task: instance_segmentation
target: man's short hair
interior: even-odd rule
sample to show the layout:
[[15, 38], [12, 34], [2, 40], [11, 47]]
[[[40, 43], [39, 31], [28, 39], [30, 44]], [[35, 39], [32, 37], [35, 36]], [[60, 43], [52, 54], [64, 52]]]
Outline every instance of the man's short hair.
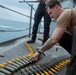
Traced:
[[56, 5], [57, 5], [61, 6], [60, 1], [62, 0], [46, 0], [45, 5], [46, 3], [46, 8], [49, 7], [50, 9], [54, 7]]

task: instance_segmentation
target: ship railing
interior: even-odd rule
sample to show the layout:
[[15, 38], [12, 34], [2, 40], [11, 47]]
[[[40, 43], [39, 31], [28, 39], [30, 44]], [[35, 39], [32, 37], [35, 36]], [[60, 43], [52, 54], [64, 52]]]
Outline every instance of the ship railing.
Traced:
[[[34, 19], [32, 16], [33, 9], [35, 12], [35, 10], [32, 4], [30, 4], [27, 2], [33, 2], [33, 3], [38, 1], [28, 1], [22, 0], [24, 1], [19, 1], [19, 3], [26, 3], [30, 6], [31, 10], [30, 11], [30, 16], [27, 15], [17, 11], [12, 9], [0, 4], [0, 7], [8, 10], [16, 13], [24, 16], [30, 18], [29, 28], [25, 29], [27, 28], [23, 29], [11, 30], [4, 29], [0, 29], [0, 32], [17, 32], [29, 30], [29, 33], [28, 33], [30, 37], [32, 27], [31, 23], [32, 25], [32, 19]], [[40, 30], [40, 25], [39, 27], [39, 32]]]
[[[29, 27], [28, 28], [18, 29], [10, 30], [8, 29], [9, 30], [5, 29], [0, 29], [0, 32], [19, 32], [28, 30], [29, 32], [28, 33], [29, 37], [30, 37], [32, 29], [32, 20], [34, 20], [34, 18], [32, 16], [33, 12], [32, 14], [33, 10], [35, 11], [35, 7], [34, 9], [33, 4], [30, 3], [38, 3], [38, 1], [32, 1], [20, 0], [19, 3], [24, 3], [29, 4], [27, 5], [31, 8], [30, 11], [30, 15], [29, 16], [23, 13], [10, 8], [11, 7], [7, 7], [5, 6], [0, 4], [0, 7], [4, 9], [6, 9], [10, 11], [14, 12], [25, 17], [29, 18]], [[42, 30], [43, 28], [41, 24], [43, 22], [42, 20], [39, 26], [38, 32], [41, 32], [41, 28]], [[65, 0], [62, 0], [62, 5], [65, 6], [64, 3]], [[76, 4], [76, 1], [74, 0], [74, 4]], [[66, 2], [70, 1], [70, 2], [72, 1], [68, 0]], [[53, 23], [50, 24], [53, 26]], [[52, 22], [54, 21], [53, 19]], [[69, 7], [70, 9], [70, 6]], [[74, 8], [74, 7], [73, 6], [73, 8]], [[52, 33], [52, 32], [51, 31], [51, 33]], [[19, 38], [20, 38], [20, 37], [19, 36]]]

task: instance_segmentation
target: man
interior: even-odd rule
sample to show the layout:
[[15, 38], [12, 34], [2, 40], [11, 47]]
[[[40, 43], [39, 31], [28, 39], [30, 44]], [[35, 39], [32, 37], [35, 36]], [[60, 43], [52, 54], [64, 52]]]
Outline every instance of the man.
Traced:
[[31, 40], [27, 41], [27, 43], [34, 43], [36, 41], [36, 37], [38, 29], [39, 24], [43, 16], [44, 16], [44, 34], [42, 43], [43, 45], [45, 41], [46, 43], [46, 41], [49, 37], [49, 33], [50, 27], [51, 18], [50, 17], [45, 9], [45, 1], [43, 0], [38, 0], [39, 2], [39, 4], [35, 14], [34, 21], [33, 29], [32, 36]]
[[[56, 0], [47, 0], [46, 3], [47, 11], [51, 18], [55, 19], [56, 21], [57, 19], [56, 27], [52, 35], [44, 44], [45, 45], [41, 45], [43, 46], [37, 48], [37, 52], [31, 57], [31, 59], [38, 60], [38, 59], [42, 53], [51, 48], [58, 42], [59, 42], [61, 46], [65, 48], [70, 54], [71, 52], [71, 61], [69, 65], [67, 70], [66, 75], [76, 75], [75, 70], [76, 72], [76, 34], [75, 33], [76, 29], [75, 25], [76, 27], [76, 9], [63, 9], [60, 4], [60, 1]], [[72, 39], [72, 34], [73, 36], [73, 40]], [[72, 43], [72, 41], [73, 42], [73, 46]], [[66, 43], [67, 41], [67, 45]], [[72, 53], [71, 51], [72, 49]]]

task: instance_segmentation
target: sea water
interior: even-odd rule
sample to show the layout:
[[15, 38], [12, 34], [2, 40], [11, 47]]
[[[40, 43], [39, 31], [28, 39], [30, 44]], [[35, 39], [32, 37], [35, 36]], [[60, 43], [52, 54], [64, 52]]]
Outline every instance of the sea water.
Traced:
[[[0, 19], [0, 43], [10, 40], [20, 37], [24, 36], [29, 34], [29, 27], [30, 24], [25, 22], [13, 21], [12, 20]], [[51, 22], [50, 29], [50, 33], [51, 35], [55, 27], [55, 22]], [[40, 31], [41, 32], [45, 31], [44, 30], [43, 26], [45, 25], [41, 25], [40, 28], [41, 26]], [[31, 32], [30, 33], [32, 33], [32, 30], [33, 24], [32, 22], [31, 28]]]
[[29, 23], [24, 22], [14, 21], [2, 19], [0, 19], [0, 43], [5, 41], [9, 40], [23, 36], [30, 34], [29, 33], [29, 28], [28, 30], [29, 26]]

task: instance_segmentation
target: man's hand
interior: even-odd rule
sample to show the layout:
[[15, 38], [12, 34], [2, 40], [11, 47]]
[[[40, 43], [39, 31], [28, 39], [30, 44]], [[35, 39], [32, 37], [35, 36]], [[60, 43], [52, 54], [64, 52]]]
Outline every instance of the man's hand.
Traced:
[[41, 54], [37, 52], [30, 58], [33, 60], [38, 61], [39, 57], [40, 59]]
[[41, 48], [41, 47], [38, 47], [36, 50], [38, 51], [30, 58], [33, 60], [38, 61], [39, 57], [40, 59], [41, 53], [37, 52], [42, 49]]

